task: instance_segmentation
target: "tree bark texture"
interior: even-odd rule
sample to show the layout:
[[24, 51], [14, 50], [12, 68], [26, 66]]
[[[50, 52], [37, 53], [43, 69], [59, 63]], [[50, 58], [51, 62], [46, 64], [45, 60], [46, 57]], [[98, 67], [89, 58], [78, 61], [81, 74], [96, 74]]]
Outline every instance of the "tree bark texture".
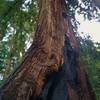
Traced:
[[26, 56], [24, 60], [20, 66], [12, 76], [11, 75], [9, 79], [6, 83], [1, 89], [0, 98], [0, 100], [30, 100], [31, 98], [34, 100], [35, 100], [42, 90], [43, 84], [44, 84], [45, 76], [51, 71], [57, 71], [62, 61], [62, 49], [64, 45], [64, 39], [62, 29], [62, 12], [61, 14], [62, 9], [61, 0], [41, 0], [40, 3], [41, 3], [39, 17], [36, 34], [32, 45], [26, 55]]
[[[43, 98], [39, 100], [96, 100], [95, 96], [88, 79], [83, 66], [81, 62], [80, 55], [79, 57], [79, 52], [77, 44], [77, 42], [74, 35], [72, 34], [74, 33], [72, 27], [71, 23], [69, 18], [66, 19], [68, 20], [64, 19], [64, 23], [67, 23], [63, 25], [68, 25], [67, 26], [68, 27], [65, 34], [63, 53], [64, 57], [64, 62], [62, 66], [61, 68], [60, 66], [60, 70], [47, 78], [47, 82], [41, 95], [41, 98]], [[65, 27], [67, 27], [65, 26], [63, 26]]]
[[2, 88], [0, 90], [0, 100], [94, 100], [91, 95], [90, 90], [88, 87], [87, 82], [83, 68], [81, 65], [76, 42], [75, 38], [72, 32], [68, 32], [68, 22], [67, 20], [63, 18], [62, 13], [63, 9], [61, 0], [40, 0], [40, 6], [39, 4], [40, 9], [38, 23], [36, 32], [35, 37], [33, 43], [30, 48], [26, 54], [24, 59], [21, 65], [16, 70], [9, 78]]

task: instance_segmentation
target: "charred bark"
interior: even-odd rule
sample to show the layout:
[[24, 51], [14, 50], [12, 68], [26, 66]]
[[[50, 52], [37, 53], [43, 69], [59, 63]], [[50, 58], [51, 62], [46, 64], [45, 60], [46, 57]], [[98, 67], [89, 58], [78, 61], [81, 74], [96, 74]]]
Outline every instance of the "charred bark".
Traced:
[[91, 84], [90, 84], [81, 61], [78, 48], [77, 43], [77, 42], [73, 33], [72, 27], [69, 18], [66, 21], [64, 18], [64, 21], [68, 27], [67, 29], [67, 33], [65, 35], [65, 42], [63, 51], [64, 59], [64, 63], [60, 69], [59, 72], [58, 72], [54, 75], [49, 78], [48, 79], [48, 80], [45, 86], [44, 91], [43, 91], [41, 96], [42, 100], [96, 100], [95, 95], [91, 87]]

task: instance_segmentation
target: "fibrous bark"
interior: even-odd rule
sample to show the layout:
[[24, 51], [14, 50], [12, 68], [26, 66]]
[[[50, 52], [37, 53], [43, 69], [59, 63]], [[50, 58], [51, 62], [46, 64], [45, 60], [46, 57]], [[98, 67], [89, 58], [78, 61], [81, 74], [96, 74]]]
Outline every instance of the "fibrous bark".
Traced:
[[[92, 96], [88, 87], [87, 82], [83, 68], [80, 63], [80, 60], [78, 52], [77, 44], [74, 36], [72, 32], [68, 30], [68, 20], [64, 19], [62, 15], [63, 9], [61, 0], [40, 0], [40, 6], [39, 4], [40, 9], [38, 22], [37, 29], [33, 43], [30, 48], [26, 54], [24, 59], [22, 63], [9, 79], [3, 87], [1, 88], [0, 93], [0, 100], [94, 100]], [[64, 58], [64, 62], [63, 64], [63, 60]]]
[[[48, 77], [47, 82], [41, 96], [42, 100], [96, 100], [95, 96], [88, 79], [85, 72], [84, 68], [81, 62], [80, 55], [79, 57], [79, 52], [76, 39], [75, 38], [71, 23], [69, 18], [65, 19], [67, 20], [64, 19], [64, 23], [67, 23], [63, 25], [68, 25], [67, 26], [68, 27], [66, 31], [68, 31], [65, 34], [65, 39], [63, 51], [64, 58], [64, 62], [62, 66], [59, 71], [60, 72], [55, 73], [52, 75]], [[63, 26], [65, 27], [67, 27], [65, 26]]]
[[1, 89], [0, 98], [2, 100], [30, 100], [31, 98], [34, 100], [35, 100], [37, 96], [41, 93], [45, 78], [46, 75], [51, 71], [57, 71], [62, 61], [62, 49], [64, 45], [63, 34], [64, 33], [62, 30], [62, 13], [61, 0], [41, 0], [40, 3], [40, 9], [38, 22], [37, 29], [34, 40], [32, 45], [28, 51], [22, 63], [16, 71], [9, 79], [6, 83]]

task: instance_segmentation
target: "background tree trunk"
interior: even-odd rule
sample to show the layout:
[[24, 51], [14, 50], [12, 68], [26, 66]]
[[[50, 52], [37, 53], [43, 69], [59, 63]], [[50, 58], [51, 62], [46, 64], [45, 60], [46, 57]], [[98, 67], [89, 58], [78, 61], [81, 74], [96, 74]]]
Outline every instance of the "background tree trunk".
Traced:
[[[36, 34], [32, 45], [26, 54], [24, 59], [22, 63], [18, 68], [9, 78], [3, 87], [1, 88], [0, 93], [0, 100], [37, 100], [41, 99], [46, 100], [93, 100], [91, 93], [90, 95], [90, 90], [88, 87], [83, 67], [81, 67], [79, 55], [77, 50], [77, 46], [73, 33], [67, 33], [67, 23], [66, 19], [63, 18], [62, 13], [63, 9], [62, 5], [61, 0], [41, 0], [40, 3], [40, 8], [39, 17]], [[66, 33], [65, 38], [65, 47], [64, 44], [64, 33]], [[63, 64], [63, 60], [64, 58], [64, 62]]]

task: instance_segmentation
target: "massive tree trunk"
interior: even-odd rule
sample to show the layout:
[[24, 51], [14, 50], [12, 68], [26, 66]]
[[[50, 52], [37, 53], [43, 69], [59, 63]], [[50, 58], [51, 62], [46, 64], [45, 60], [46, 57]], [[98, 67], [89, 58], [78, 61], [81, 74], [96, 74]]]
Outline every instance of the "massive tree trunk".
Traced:
[[57, 71], [59, 69], [59, 65], [60, 67], [62, 61], [61, 61], [63, 57], [62, 56], [62, 49], [64, 45], [64, 40], [62, 28], [62, 13], [61, 0], [41, 0], [40, 3], [41, 3], [40, 6], [39, 18], [38, 22], [37, 29], [34, 40], [32, 45], [28, 51], [22, 63], [13, 75], [11, 75], [9, 79], [6, 83], [1, 89], [1, 93], [0, 94], [1, 100], [29, 100], [32, 98], [35, 100], [38, 95], [40, 94], [46, 77], [45, 76], [49, 73], [53, 71]]
[[90, 92], [85, 75], [85, 73], [82, 66], [81, 65], [76, 42], [75, 37], [74, 37], [72, 32], [68, 33], [67, 31], [68, 27], [67, 29], [68, 20], [63, 18], [62, 14], [63, 8], [62, 0], [40, 0], [40, 6], [39, 4], [40, 9], [38, 22], [37, 29], [33, 43], [30, 48], [26, 54], [24, 59], [21, 65], [16, 70], [9, 78], [0, 91], [0, 100], [37, 100], [41, 99], [46, 100], [95, 100], [91, 97], [93, 97]]

